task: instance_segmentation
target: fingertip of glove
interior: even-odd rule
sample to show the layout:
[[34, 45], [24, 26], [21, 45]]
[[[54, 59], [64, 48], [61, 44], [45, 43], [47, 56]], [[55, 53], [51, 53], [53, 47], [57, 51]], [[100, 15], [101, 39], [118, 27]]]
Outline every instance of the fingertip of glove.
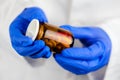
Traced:
[[51, 54], [50, 49], [47, 45], [45, 48], [46, 53], [47, 52], [44, 56], [45, 58], [49, 58], [50, 57], [52, 53]]
[[52, 53], [50, 52], [50, 48], [48, 46], [44, 46], [44, 48], [42, 50], [42, 55], [43, 53], [42, 57], [45, 58], [49, 58], [50, 57]]
[[42, 40], [37, 40], [33, 43], [36, 45], [40, 45], [38, 46], [43, 47], [45, 46], [45, 42]]
[[52, 53], [50, 52], [48, 52], [45, 56], [45, 58], [49, 58], [50, 57]]
[[31, 40], [32, 39], [28, 37], [24, 37], [24, 38], [20, 40], [19, 38], [19, 44], [23, 46], [28, 46], [32, 44], [34, 42]]

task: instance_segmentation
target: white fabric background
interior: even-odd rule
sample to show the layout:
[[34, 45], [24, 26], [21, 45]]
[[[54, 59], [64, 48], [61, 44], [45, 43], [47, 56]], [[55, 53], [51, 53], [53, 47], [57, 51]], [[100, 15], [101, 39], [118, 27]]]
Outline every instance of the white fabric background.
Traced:
[[[120, 53], [119, 55], [120, 50], [119, 47], [120, 43], [120, 39], [119, 34], [120, 34], [119, 30], [120, 22], [119, 18], [120, 16], [120, 1], [118, 0], [0, 0], [0, 50], [0, 80], [119, 80], [120, 78]], [[9, 26], [13, 19], [26, 7], [30, 7], [31, 6], [37, 6], [43, 9], [46, 14], [47, 18], [48, 16], [49, 23], [54, 24], [58, 26], [65, 24], [68, 24], [79, 27], [81, 26], [92, 25], [90, 26], [98, 25], [102, 28], [110, 35], [112, 42], [113, 47], [112, 50], [110, 61], [106, 72], [106, 67], [103, 68], [95, 72], [91, 73], [87, 75], [74, 75], [60, 67], [55, 61], [52, 56], [48, 59], [38, 59], [36, 60], [28, 58], [25, 58], [17, 54], [11, 46], [9, 36]], [[74, 46], [78, 46], [80, 45], [76, 45]], [[105, 75], [105, 79], [103, 79], [104, 77]]]

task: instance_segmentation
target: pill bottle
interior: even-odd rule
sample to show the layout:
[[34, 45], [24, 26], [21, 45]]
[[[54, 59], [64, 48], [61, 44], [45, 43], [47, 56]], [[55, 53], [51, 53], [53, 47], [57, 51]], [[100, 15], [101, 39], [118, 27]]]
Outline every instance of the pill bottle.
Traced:
[[50, 24], [48, 23], [40, 23], [37, 19], [33, 19], [28, 26], [26, 33], [26, 37], [27, 36], [31, 38], [33, 39], [31, 40], [43, 40], [47, 46], [49, 46], [52, 51], [56, 53], [56, 52], [59, 53], [63, 50], [63, 49], [68, 48], [73, 46], [74, 40], [73, 35], [68, 31], [58, 27]]

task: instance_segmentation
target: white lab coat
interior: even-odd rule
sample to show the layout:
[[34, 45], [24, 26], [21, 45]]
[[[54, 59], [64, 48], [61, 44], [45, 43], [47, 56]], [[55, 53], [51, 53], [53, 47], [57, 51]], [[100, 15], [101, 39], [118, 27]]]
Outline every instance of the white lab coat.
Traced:
[[[119, 29], [120, 25], [120, 0], [0, 0], [0, 80], [119, 80], [120, 78], [120, 49], [119, 47], [120, 43], [120, 39], [119, 35], [120, 33]], [[48, 59], [37, 59], [25, 58], [19, 55], [15, 51], [11, 46], [9, 35], [9, 26], [10, 24], [17, 15], [26, 7], [30, 7], [31, 6], [37, 6], [43, 9], [48, 19], [50, 24], [58, 25], [69, 24], [75, 26], [83, 26], [87, 25], [92, 26], [96, 26], [96, 25], [102, 28], [107, 32], [110, 37], [112, 41], [112, 51], [109, 63], [107, 67], [104, 67], [94, 72], [90, 73], [86, 75], [76, 75], [71, 73], [66, 70], [65, 70], [57, 64], [52, 56]]]

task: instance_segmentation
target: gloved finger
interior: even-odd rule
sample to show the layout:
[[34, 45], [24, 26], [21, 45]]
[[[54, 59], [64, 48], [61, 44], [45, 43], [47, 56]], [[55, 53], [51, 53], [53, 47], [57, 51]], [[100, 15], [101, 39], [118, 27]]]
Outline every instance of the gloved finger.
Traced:
[[65, 64], [64, 61], [62, 65], [62, 62], [59, 60], [55, 59], [59, 65], [63, 67], [65, 69], [73, 73], [78, 75], [83, 74], [87, 74], [88, 72], [88, 71], [75, 67], [72, 66], [68, 64]]
[[97, 42], [90, 46], [89, 47], [81, 48], [76, 47], [64, 49], [61, 53], [64, 57], [67, 57], [75, 59], [83, 59], [88, 60], [97, 58], [104, 54], [104, 47], [103, 43], [98, 41], [99, 42]]
[[[11, 33], [17, 34], [17, 31], [21, 32], [21, 34], [25, 35], [27, 28], [29, 24], [31, 22], [25, 19], [22, 18], [20, 17], [17, 17], [10, 25], [9, 31]], [[18, 30], [16, 31], [16, 30]]]
[[50, 49], [48, 46], [45, 46], [42, 50], [34, 54], [33, 54], [29, 56], [36, 59], [37, 58], [45, 57], [43, 58], [49, 58], [51, 54]]
[[[19, 16], [16, 17], [14, 21], [10, 24], [10, 30], [10, 32], [14, 30], [15, 31], [16, 30], [12, 29], [11, 28], [19, 28], [19, 29], [25, 36], [25, 33], [29, 23], [30, 23], [31, 20], [36, 19], [37, 19], [41, 22], [48, 22], [46, 17], [43, 11], [39, 8], [35, 7], [30, 7], [32, 8], [27, 8], [22, 11], [19, 15]], [[14, 33], [15, 33], [15, 32], [14, 32]]]
[[[95, 36], [96, 33], [94, 32], [97, 32], [92, 30], [95, 30], [91, 28], [93, 27], [88, 28], [90, 27], [73, 27], [69, 25], [62, 25], [64, 26], [60, 26], [60, 28], [63, 28], [69, 31], [73, 34], [74, 38], [82, 39], [95, 38], [97, 36]], [[98, 31], [97, 33], [99, 33]], [[95, 28], [95, 27], [94, 26], [94, 28]], [[95, 34], [94, 34], [94, 33], [95, 33]]]
[[41, 8], [35, 7], [28, 7], [30, 8], [25, 8], [18, 17], [20, 18], [27, 19], [25, 20], [31, 21], [33, 19], [37, 19], [41, 22], [47, 22], [47, 18], [46, 18], [45, 14]]
[[[19, 46], [20, 45], [25, 47], [26, 46], [32, 45], [33, 43], [32, 39], [23, 35], [20, 31], [20, 30], [14, 28], [15, 31], [13, 31], [13, 28], [9, 29], [11, 30], [10, 33], [11, 38], [10, 36], [12, 44], [13, 45]], [[13, 32], [15, 32], [16, 30], [16, 33]]]
[[55, 60], [61, 65], [65, 68], [65, 66], [67, 70], [68, 68], [68, 67], [72, 69], [69, 69], [73, 72], [75, 72], [79, 73], [80, 71], [79, 70], [85, 71], [86, 72], [93, 71], [97, 69], [96, 66], [99, 65], [100, 65], [99, 62], [99, 58], [97, 59], [87, 61], [85, 60], [80, 59], [82, 60], [80, 60], [63, 57], [61, 54], [56, 54], [55, 56]]
[[32, 45], [23, 47], [24, 46], [19, 45], [15, 46], [17, 45], [13, 45], [13, 46], [18, 53], [23, 56], [28, 56], [36, 53], [42, 50], [45, 46], [45, 45], [44, 41], [40, 40], [38, 40], [34, 41], [34, 43]]
[[60, 66], [69, 71], [77, 75], [83, 74], [81, 75], [86, 74], [88, 73], [88, 71], [81, 69], [73, 67], [67, 64], [60, 64], [62, 63], [56, 60]]
[[43, 56], [43, 58], [49, 58], [51, 56], [52, 52], [49, 51], [46, 55]]

